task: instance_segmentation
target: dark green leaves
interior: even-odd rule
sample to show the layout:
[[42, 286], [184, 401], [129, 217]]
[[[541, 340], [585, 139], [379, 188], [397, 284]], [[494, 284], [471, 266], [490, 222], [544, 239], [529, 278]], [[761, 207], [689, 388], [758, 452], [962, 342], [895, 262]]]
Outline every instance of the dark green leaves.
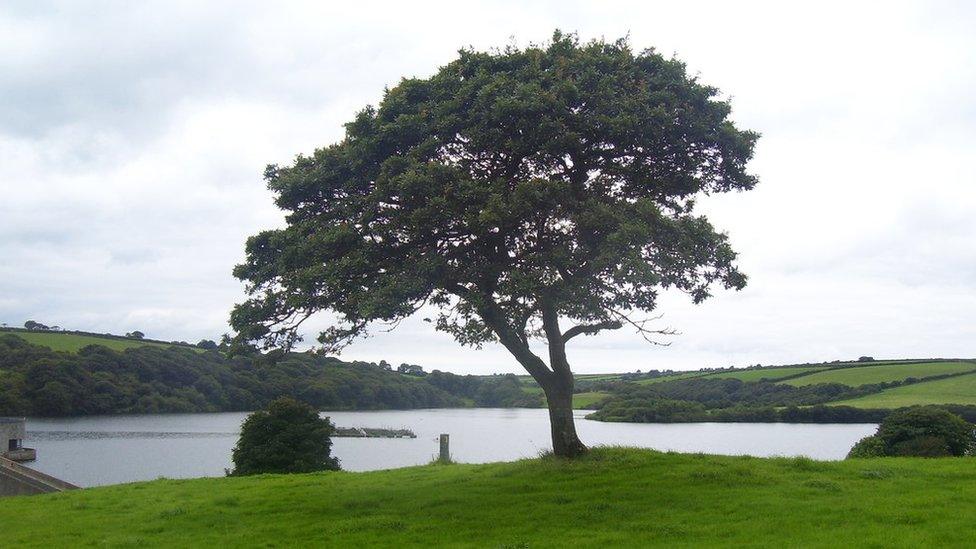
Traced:
[[661, 288], [678, 288], [697, 302], [708, 297], [713, 284], [739, 289], [746, 283], [725, 236], [693, 213], [696, 194], [751, 189], [757, 181], [744, 170], [758, 135], [737, 129], [729, 119], [730, 109], [714, 89], [687, 75], [683, 63], [646, 51], [636, 55], [625, 41], [580, 43], [573, 37], [557, 33], [549, 45], [496, 52], [461, 51], [459, 58], [428, 79], [407, 79], [388, 91], [378, 107], [364, 109], [346, 127], [346, 139], [284, 167], [270, 166], [264, 174], [279, 206], [288, 212], [288, 228], [264, 233], [248, 241], [247, 260], [234, 273], [247, 283], [251, 299], [236, 308], [231, 321], [245, 339], [263, 339], [267, 347], [293, 342], [290, 335], [305, 317], [318, 311], [332, 311], [342, 322], [319, 339], [328, 350], [336, 350], [364, 332], [371, 321], [397, 322], [427, 303], [444, 311], [435, 326], [472, 346], [507, 333], [514, 342], [535, 336], [543, 302], [565, 318], [584, 323], [610, 321], [636, 310], [652, 310]]

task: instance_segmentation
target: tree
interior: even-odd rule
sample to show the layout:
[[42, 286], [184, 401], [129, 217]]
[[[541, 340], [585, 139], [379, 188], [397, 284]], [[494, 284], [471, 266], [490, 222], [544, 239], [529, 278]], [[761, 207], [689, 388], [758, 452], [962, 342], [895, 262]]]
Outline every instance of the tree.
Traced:
[[206, 339], [201, 339], [196, 345], [198, 348], [208, 350], [218, 350], [218, 344], [212, 340]]
[[25, 329], [30, 330], [48, 330], [49, 328], [48, 326], [38, 322], [31, 320], [27, 320], [24, 325]]
[[397, 372], [406, 375], [421, 377], [425, 376], [426, 374], [421, 366], [417, 365], [412, 365], [404, 363], [397, 368]]
[[130, 332], [125, 334], [125, 337], [130, 338], [138, 339], [142, 339], [146, 336], [143, 332], [136, 330], [137, 331]]
[[[573, 456], [586, 451], [576, 434], [572, 412], [573, 379], [566, 345], [578, 336], [631, 326], [652, 343], [664, 332], [639, 316], [655, 308], [660, 291], [677, 288], [697, 303], [709, 297], [715, 283], [736, 290], [746, 285], [726, 236], [694, 211], [697, 196], [752, 188], [757, 180], [745, 170], [758, 134], [737, 129], [729, 119], [730, 107], [715, 90], [687, 74], [684, 64], [649, 50], [635, 53], [626, 41], [583, 43], [558, 31], [548, 45], [488, 52], [461, 50], [458, 58], [427, 79], [406, 79], [386, 93], [378, 108], [366, 107], [347, 125], [345, 139], [285, 166], [269, 165], [264, 175], [279, 207], [288, 212], [286, 228], [262, 232], [247, 241], [245, 262], [234, 269], [250, 296], [230, 314], [240, 348], [286, 349], [299, 340], [299, 325], [318, 311], [329, 311], [339, 320], [318, 336], [322, 352], [336, 353], [377, 322], [393, 325], [427, 306], [436, 329], [452, 334], [461, 345], [477, 346], [499, 341], [541, 386], [547, 398], [555, 455]], [[532, 340], [546, 341], [546, 358], [529, 346]]]
[[233, 451], [232, 457], [235, 467], [233, 475], [248, 475], [266, 473], [298, 473], [339, 469], [339, 461], [331, 455], [331, 438], [334, 428], [328, 418], [320, 418], [317, 411], [308, 405], [289, 398], [279, 398], [270, 403], [267, 410], [250, 414], [243, 423], [240, 438]]

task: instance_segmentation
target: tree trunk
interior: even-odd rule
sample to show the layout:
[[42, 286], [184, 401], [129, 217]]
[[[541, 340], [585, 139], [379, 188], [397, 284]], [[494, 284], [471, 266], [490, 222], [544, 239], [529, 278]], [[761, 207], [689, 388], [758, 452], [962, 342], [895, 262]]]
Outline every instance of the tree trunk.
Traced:
[[571, 375], [568, 380], [562, 379], [556, 379], [547, 387], [543, 387], [548, 403], [553, 450], [554, 455], [561, 457], [573, 458], [582, 455], [587, 451], [587, 447], [582, 443], [578, 437], [575, 427], [572, 402], [573, 398], [573, 381]]

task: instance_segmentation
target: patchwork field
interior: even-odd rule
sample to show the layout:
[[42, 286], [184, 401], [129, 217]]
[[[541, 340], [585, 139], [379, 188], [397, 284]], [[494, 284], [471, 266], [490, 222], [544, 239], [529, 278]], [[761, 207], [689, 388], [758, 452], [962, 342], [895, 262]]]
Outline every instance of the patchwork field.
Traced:
[[976, 362], [954, 361], [941, 362], [886, 364], [854, 367], [823, 371], [800, 377], [783, 381], [781, 383], [797, 386], [811, 385], [821, 383], [837, 383], [854, 387], [870, 384], [886, 382], [901, 381], [911, 377], [921, 379], [934, 376], [959, 373], [976, 370]]
[[642, 379], [635, 382], [639, 385], [644, 385], [676, 380], [687, 379], [704, 376], [702, 372], [695, 371], [693, 372], [667, 375], [654, 378]]
[[931, 381], [897, 387], [855, 399], [830, 403], [832, 405], [845, 405], [863, 408], [895, 408], [914, 405], [943, 404], [953, 404], [976, 405], [976, 373], [949, 378]]
[[760, 369], [746, 370], [723, 372], [706, 376], [711, 379], [716, 378], [731, 378], [749, 382], [765, 380], [775, 380], [800, 374], [817, 372], [826, 368], [826, 366], [803, 366], [799, 367], [765, 368]]
[[172, 345], [162, 343], [132, 339], [122, 339], [65, 333], [51, 332], [0, 331], [0, 335], [10, 334], [25, 340], [34, 345], [45, 346], [56, 351], [75, 352], [88, 345], [100, 345], [118, 351], [141, 346], [151, 346], [168, 347]]

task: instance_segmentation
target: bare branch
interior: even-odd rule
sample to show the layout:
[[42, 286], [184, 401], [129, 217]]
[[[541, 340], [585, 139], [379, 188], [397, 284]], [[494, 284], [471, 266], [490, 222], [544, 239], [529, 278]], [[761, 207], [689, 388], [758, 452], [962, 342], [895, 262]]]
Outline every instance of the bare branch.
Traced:
[[670, 346], [672, 342], [663, 342], [652, 339], [653, 335], [671, 336], [680, 334], [672, 328], [656, 329], [647, 328], [647, 324], [661, 319], [664, 315], [659, 315], [645, 319], [637, 320], [632, 319], [625, 314], [613, 309], [608, 309], [608, 311], [624, 323], [633, 327], [642, 337], [646, 341], [651, 344], [659, 346]]

